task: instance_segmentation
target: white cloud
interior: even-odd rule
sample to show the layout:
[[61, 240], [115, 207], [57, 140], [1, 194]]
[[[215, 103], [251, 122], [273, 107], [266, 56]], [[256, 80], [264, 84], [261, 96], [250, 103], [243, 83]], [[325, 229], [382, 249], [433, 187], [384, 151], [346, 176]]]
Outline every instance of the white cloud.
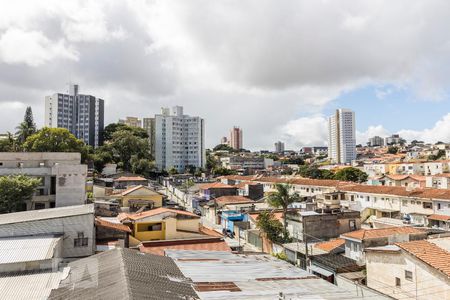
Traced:
[[293, 148], [292, 150], [298, 150], [302, 146], [324, 146], [327, 142], [328, 130], [327, 124], [327, 120], [324, 116], [320, 115], [308, 117], [303, 117], [290, 121], [280, 129], [284, 135], [282, 140], [286, 142], [288, 147]]
[[54, 42], [49, 40], [42, 32], [36, 31], [26, 31], [16, 28], [11, 28], [1, 35], [0, 40], [0, 61], [10, 64], [18, 64], [23, 63], [33, 67], [41, 65], [53, 59], [58, 58], [73, 60], [77, 60], [78, 58], [77, 53], [72, 49], [66, 47], [63, 40], [61, 40]]
[[435, 123], [435, 124], [432, 128], [421, 130], [413, 130], [403, 129], [398, 132], [402, 137], [409, 141], [411, 141], [415, 139], [424, 141], [434, 143], [438, 141], [446, 142], [450, 142], [450, 113], [448, 113]]

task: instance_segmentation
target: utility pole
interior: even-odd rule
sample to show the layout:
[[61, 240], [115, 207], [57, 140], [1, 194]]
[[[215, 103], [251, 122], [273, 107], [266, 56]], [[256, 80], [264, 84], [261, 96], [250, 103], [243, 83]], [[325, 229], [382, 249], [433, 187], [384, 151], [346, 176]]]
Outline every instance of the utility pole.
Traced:
[[307, 223], [306, 219], [302, 216], [303, 232], [303, 238], [305, 246], [305, 267], [307, 271], [308, 269], [309, 256], [308, 249], [307, 235], [306, 230], [306, 223]]

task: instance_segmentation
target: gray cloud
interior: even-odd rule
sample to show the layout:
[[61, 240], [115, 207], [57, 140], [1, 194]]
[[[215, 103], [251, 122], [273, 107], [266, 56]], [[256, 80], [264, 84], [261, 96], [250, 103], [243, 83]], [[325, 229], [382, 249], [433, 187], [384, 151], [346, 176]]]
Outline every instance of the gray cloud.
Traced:
[[[270, 1], [140, 1], [41, 1], [30, 4], [19, 0], [6, 4], [0, 13], [0, 104], [8, 115], [0, 118], [0, 131], [12, 130], [22, 117], [24, 105], [33, 105], [38, 124], [42, 124], [44, 96], [53, 92], [65, 90], [68, 81], [80, 82], [83, 92], [95, 94], [106, 100], [106, 121], [111, 122], [127, 115], [148, 116], [158, 112], [161, 106], [184, 105], [187, 113], [200, 115], [207, 120], [207, 143], [212, 147], [234, 124], [243, 127], [246, 147], [271, 149], [274, 141], [284, 139], [290, 148], [323, 141], [323, 126], [320, 122], [322, 108], [342, 93], [371, 83], [407, 86], [423, 99], [439, 99], [448, 94], [450, 55], [450, 42], [444, 30], [449, 27], [450, 2], [446, 1], [285, 1], [281, 4]], [[18, 32], [35, 38], [24, 40]], [[6, 36], [8, 43], [1, 43]]]

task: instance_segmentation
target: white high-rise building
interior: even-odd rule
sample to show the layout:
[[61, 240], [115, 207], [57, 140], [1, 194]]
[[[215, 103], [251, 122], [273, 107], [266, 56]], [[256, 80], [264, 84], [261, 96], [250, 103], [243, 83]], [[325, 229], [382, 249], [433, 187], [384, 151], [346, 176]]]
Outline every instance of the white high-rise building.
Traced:
[[162, 108], [162, 113], [155, 116], [155, 159], [157, 167], [162, 170], [168, 170], [174, 167], [180, 172], [184, 172], [188, 166], [204, 168], [206, 164], [206, 153], [204, 139], [204, 120], [199, 117], [193, 117], [183, 114], [183, 107], [179, 106], [174, 106], [172, 116], [168, 108]]
[[87, 95], [79, 94], [79, 85], [70, 85], [68, 93], [56, 93], [50, 96], [45, 96], [45, 126], [53, 128], [66, 128], [79, 139], [83, 140], [87, 144], [96, 147], [102, 145], [103, 141], [104, 117], [104, 100], [91, 95]]
[[333, 163], [342, 164], [349, 163], [356, 158], [356, 149], [355, 126], [355, 114], [353, 111], [346, 109], [337, 109], [334, 115], [330, 116], [328, 120], [329, 124], [328, 155]]

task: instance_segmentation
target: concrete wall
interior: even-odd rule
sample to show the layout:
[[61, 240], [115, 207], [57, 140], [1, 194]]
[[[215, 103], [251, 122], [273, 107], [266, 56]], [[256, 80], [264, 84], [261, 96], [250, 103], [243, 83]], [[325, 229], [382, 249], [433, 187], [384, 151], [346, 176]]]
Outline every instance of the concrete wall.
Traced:
[[[94, 218], [94, 213], [89, 214], [74, 216], [43, 220], [16, 222], [18, 223], [0, 225], [0, 237], [25, 236], [41, 234], [62, 234], [63, 236], [62, 257], [66, 258], [73, 257], [81, 257], [93, 255], [95, 252], [95, 241]], [[79, 232], [84, 234], [84, 238], [88, 237], [88, 246], [84, 247], [74, 247], [74, 239], [78, 237]]]
[[[409, 255], [400, 251], [395, 253], [370, 251], [366, 254], [367, 286], [397, 299], [438, 299], [436, 300], [450, 299], [450, 280], [438, 271]], [[405, 271], [412, 271], [412, 280], [405, 279]], [[401, 287], [396, 287], [396, 277], [400, 279]]]

